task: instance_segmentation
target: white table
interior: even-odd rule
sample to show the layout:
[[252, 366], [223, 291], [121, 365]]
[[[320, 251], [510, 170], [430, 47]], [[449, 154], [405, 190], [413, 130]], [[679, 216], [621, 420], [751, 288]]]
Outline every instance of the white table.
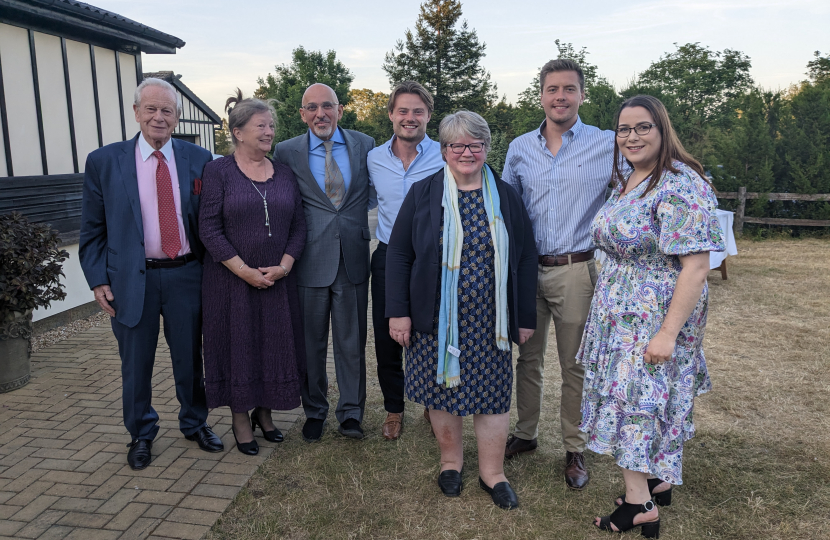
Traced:
[[726, 250], [722, 252], [710, 252], [710, 269], [720, 269], [723, 279], [727, 279], [725, 259], [729, 256], [734, 256], [738, 254], [733, 230], [734, 216], [733, 212], [718, 209], [715, 211], [721, 229], [724, 235], [726, 246]]

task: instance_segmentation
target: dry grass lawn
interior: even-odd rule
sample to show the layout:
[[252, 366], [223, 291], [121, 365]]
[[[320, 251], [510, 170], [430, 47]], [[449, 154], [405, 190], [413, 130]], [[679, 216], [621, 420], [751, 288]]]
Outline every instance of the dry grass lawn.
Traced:
[[[830, 413], [830, 240], [739, 241], [739, 257], [729, 258], [729, 280], [723, 281], [715, 271], [710, 276], [711, 301], [705, 347], [714, 389], [696, 402], [697, 437], [687, 443], [684, 459], [684, 485], [676, 488], [672, 506], [660, 509], [663, 539], [830, 539]], [[380, 425], [385, 416], [375, 374], [371, 334], [367, 355], [369, 387], [365, 421], [366, 439], [358, 442], [338, 436], [332, 415], [321, 443], [303, 443], [298, 424], [208, 535], [209, 539], [322, 539], [326, 538], [433, 539], [497, 539], [618, 538], [591, 526], [592, 517], [611, 512], [614, 497], [624, 491], [620, 473], [609, 456], [587, 455], [593, 480], [584, 492], [568, 492], [561, 477], [563, 453], [558, 422], [559, 379], [554, 344], [548, 351], [546, 407], [540, 429], [540, 450], [507, 463], [505, 472], [519, 495], [521, 507], [509, 513], [496, 508], [477, 484], [475, 441], [470, 422], [465, 431], [465, 487], [460, 499], [443, 498], [436, 484], [439, 452], [418, 407], [409, 402], [403, 438], [391, 443], [380, 437]]]

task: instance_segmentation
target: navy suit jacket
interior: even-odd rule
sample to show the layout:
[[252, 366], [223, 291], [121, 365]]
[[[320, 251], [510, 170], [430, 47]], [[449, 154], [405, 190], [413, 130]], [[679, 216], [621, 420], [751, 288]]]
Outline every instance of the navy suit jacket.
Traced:
[[[439, 245], [441, 227], [444, 168], [431, 176], [413, 184], [404, 200], [392, 231], [387, 250], [386, 275], [386, 317], [411, 317], [413, 329], [423, 332], [433, 333], [437, 289], [441, 276], [441, 252]], [[518, 344], [519, 328], [536, 329], [536, 288], [538, 273], [536, 248], [532, 224], [519, 194], [509, 185], [496, 177], [496, 184], [500, 199], [500, 206], [509, 240], [507, 293], [510, 339]]]
[[[116, 312], [116, 320], [129, 328], [137, 325], [142, 315], [145, 290], [145, 264], [144, 233], [139, 195], [135, 157], [135, 149], [140, 133], [131, 140], [110, 144], [92, 152], [87, 156], [84, 179], [79, 252], [80, 264], [91, 289], [100, 285], [110, 285], [114, 298], [112, 305]], [[201, 261], [205, 250], [198, 238], [198, 218], [199, 199], [194, 180], [201, 178], [204, 165], [212, 160], [212, 155], [206, 150], [191, 143], [172, 139], [180, 190], [182, 218], [191, 251]]]

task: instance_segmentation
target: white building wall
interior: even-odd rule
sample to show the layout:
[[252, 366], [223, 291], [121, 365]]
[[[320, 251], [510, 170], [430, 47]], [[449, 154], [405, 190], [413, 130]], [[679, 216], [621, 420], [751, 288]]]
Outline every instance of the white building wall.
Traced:
[[75, 133], [79, 172], [84, 172], [87, 154], [98, 148], [98, 134], [93, 87], [90, 48], [88, 44], [70, 40], [66, 40], [67, 61], [69, 69]]
[[99, 101], [101, 117], [101, 125], [104, 145], [123, 140], [121, 126], [121, 117], [116, 74], [115, 51], [101, 48], [94, 46]]
[[63, 63], [60, 37], [35, 32], [34, 37], [37, 62], [37, 68], [48, 170], [48, 174], [71, 174], [75, 172], [71, 148], [71, 140]]

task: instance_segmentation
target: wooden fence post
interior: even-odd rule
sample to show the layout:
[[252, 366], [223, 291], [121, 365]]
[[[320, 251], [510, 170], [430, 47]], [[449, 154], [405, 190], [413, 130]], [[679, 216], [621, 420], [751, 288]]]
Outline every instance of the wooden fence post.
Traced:
[[746, 187], [739, 187], [738, 194], [738, 206], [734, 222], [734, 231], [736, 238], [741, 238], [742, 234], [744, 222], [744, 217], [746, 201]]

